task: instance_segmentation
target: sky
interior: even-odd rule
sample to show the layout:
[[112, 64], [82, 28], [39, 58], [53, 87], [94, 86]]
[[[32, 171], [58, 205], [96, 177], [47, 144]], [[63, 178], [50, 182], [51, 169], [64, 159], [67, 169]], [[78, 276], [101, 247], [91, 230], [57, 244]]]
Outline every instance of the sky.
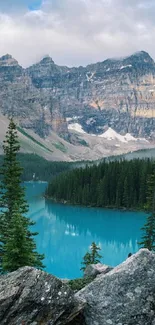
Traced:
[[105, 60], [112, 57], [120, 57], [129, 55], [137, 51], [143, 50], [149, 53], [155, 60], [155, 0], [0, 0], [0, 56], [8, 53], [18, 60], [19, 64], [25, 67], [37, 62], [47, 55], [50, 55], [57, 64], [71, 66], [87, 65], [87, 64]]

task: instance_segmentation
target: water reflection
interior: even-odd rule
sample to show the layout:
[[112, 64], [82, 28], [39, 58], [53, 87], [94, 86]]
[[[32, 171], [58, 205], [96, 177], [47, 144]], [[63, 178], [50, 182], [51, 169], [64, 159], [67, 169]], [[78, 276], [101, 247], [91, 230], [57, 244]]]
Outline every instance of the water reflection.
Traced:
[[29, 184], [27, 186], [27, 196], [30, 208], [29, 215], [36, 223], [35, 229], [40, 233], [37, 239], [37, 246], [40, 253], [45, 253], [45, 263], [47, 271], [54, 274], [59, 277], [73, 278], [81, 276], [80, 265], [82, 259], [93, 240], [100, 246], [104, 257], [102, 262], [114, 266], [120, 263], [127, 258], [129, 252], [136, 252], [138, 248], [137, 242], [140, 238], [140, 229], [146, 219], [144, 213], [123, 212], [111, 210], [96, 209], [76, 207], [52, 203], [51, 201], [45, 201], [43, 197], [39, 196], [45, 191], [46, 184]]

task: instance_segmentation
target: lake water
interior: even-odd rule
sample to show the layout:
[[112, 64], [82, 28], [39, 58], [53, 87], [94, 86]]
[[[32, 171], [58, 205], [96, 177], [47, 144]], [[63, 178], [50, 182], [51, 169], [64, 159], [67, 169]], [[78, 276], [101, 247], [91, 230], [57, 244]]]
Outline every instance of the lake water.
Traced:
[[46, 254], [44, 262], [46, 271], [61, 278], [73, 278], [80, 277], [82, 274], [80, 270], [82, 258], [88, 250], [90, 245], [94, 240], [101, 248], [101, 253], [103, 256], [102, 262], [113, 266], [117, 265], [126, 259], [129, 252], [135, 253], [138, 249], [138, 244], [136, 243], [140, 240], [141, 234], [140, 228], [143, 226], [146, 217], [144, 213], [128, 212], [95, 208], [87, 208], [53, 203], [49, 200], [45, 200], [41, 195], [44, 191], [47, 185], [46, 183], [26, 183], [26, 193], [30, 208], [29, 213], [29, 217], [34, 220], [37, 224], [32, 228], [40, 233], [36, 238], [38, 252]]

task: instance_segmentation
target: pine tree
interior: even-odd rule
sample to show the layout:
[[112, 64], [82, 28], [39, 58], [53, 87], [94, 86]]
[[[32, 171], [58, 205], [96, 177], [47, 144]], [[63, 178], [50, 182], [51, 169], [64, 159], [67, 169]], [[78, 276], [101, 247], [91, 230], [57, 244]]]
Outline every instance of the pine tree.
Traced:
[[28, 206], [25, 197], [25, 191], [21, 184], [22, 169], [17, 159], [17, 154], [20, 149], [17, 133], [16, 126], [13, 120], [11, 118], [3, 147], [4, 153], [4, 162], [1, 171], [2, 179], [0, 188], [1, 200], [0, 202], [3, 209], [0, 215], [0, 263], [2, 272], [9, 271], [13, 271], [22, 266], [34, 266], [39, 268], [43, 267], [42, 261], [44, 257], [36, 252], [36, 245], [33, 236], [38, 234], [30, 231], [30, 227], [34, 225], [35, 223], [25, 216], [28, 211]]
[[147, 221], [145, 225], [141, 229], [143, 232], [142, 240], [139, 244], [142, 248], [146, 248], [150, 250], [151, 251], [155, 251], [155, 213], [153, 213], [147, 217]]
[[101, 250], [102, 249], [98, 246], [97, 246], [95, 242], [93, 242], [91, 246], [91, 250], [92, 264], [96, 264], [100, 262], [100, 259], [103, 257], [97, 252]]
[[123, 200], [124, 207], [130, 208], [129, 207], [129, 186], [128, 177], [125, 177], [124, 183], [124, 187]]
[[91, 252], [87, 252], [83, 258], [83, 260], [81, 264], [83, 265], [81, 269], [83, 271], [85, 271], [86, 267], [91, 264], [96, 264], [100, 262], [100, 259], [103, 257], [97, 252], [101, 250], [102, 249], [98, 246], [97, 246], [95, 242], [94, 242], [92, 243], [90, 248]]
[[83, 260], [81, 263], [83, 265], [80, 270], [85, 271], [86, 267], [90, 264], [92, 264], [91, 261], [91, 254], [88, 252], [84, 255]]
[[143, 232], [142, 240], [139, 244], [140, 246], [144, 248], [148, 248], [150, 250], [155, 251], [155, 167], [153, 173], [149, 176], [148, 183], [148, 190], [147, 203], [147, 207], [151, 212], [152, 213], [148, 215], [146, 223], [142, 229], [141, 229]]

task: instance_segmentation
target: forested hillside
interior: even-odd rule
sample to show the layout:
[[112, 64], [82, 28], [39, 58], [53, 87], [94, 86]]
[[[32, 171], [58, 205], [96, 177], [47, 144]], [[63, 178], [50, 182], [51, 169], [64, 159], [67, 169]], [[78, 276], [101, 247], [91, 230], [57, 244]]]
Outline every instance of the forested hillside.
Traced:
[[146, 205], [147, 197], [148, 177], [152, 174], [154, 167], [154, 161], [149, 159], [143, 160], [136, 159], [129, 161], [121, 160], [123, 161], [103, 162], [98, 165], [88, 166], [85, 168], [76, 169], [69, 172], [65, 172], [53, 179], [47, 189], [46, 195], [59, 201], [66, 201], [72, 204], [79, 204], [89, 206], [125, 208], [142, 208]]
[[[77, 166], [73, 163], [63, 162], [54, 162], [48, 161], [34, 154], [21, 154], [21, 153], [17, 155], [20, 163], [23, 168], [22, 179], [24, 181], [29, 181], [33, 179], [33, 175], [35, 174], [35, 180], [47, 181], [55, 176], [60, 173], [64, 171], [72, 169], [74, 165]], [[2, 165], [3, 161], [3, 157], [1, 154], [0, 159], [0, 166]]]

